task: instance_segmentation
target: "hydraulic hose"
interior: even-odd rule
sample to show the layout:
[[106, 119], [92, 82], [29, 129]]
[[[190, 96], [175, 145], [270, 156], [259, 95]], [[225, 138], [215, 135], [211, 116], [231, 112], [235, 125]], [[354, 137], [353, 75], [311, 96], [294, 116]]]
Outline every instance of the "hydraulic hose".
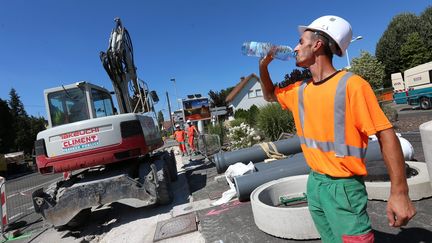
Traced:
[[116, 26], [111, 33], [108, 48], [106, 52], [100, 52], [100, 58], [104, 68], [111, 80], [118, 96], [119, 100], [119, 104], [125, 112], [131, 112], [129, 97], [127, 90], [128, 86], [127, 84], [130, 79], [134, 80], [134, 92], [138, 92], [138, 85], [136, 82], [136, 69], [134, 63], [132, 42], [129, 33], [123, 26], [120, 19], [115, 18]]

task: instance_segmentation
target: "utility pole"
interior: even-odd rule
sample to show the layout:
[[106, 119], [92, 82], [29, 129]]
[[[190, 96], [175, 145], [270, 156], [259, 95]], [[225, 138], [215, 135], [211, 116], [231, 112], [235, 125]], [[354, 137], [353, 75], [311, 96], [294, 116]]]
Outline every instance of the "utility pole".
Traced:
[[173, 118], [171, 114], [171, 107], [169, 97], [168, 92], [166, 92], [167, 101], [168, 105], [168, 110], [171, 123], [172, 129], [172, 133], [174, 130], [174, 125]]

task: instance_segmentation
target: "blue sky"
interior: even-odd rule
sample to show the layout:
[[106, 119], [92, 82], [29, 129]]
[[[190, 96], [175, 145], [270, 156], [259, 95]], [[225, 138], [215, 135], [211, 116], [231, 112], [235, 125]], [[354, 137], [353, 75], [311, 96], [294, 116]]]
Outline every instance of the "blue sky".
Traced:
[[[99, 59], [99, 51], [106, 51], [110, 32], [114, 25], [114, 18], [118, 16], [130, 33], [134, 47], [135, 63], [139, 77], [147, 82], [151, 88], [157, 91], [161, 100], [156, 107], [157, 110], [167, 109], [165, 92], [168, 91], [172, 106], [176, 109], [174, 83], [169, 80], [175, 77], [178, 98], [185, 98], [187, 94], [201, 93], [206, 97], [209, 90], [218, 91], [237, 84], [241, 76], [246, 76], [252, 73], [258, 74], [258, 58], [242, 56], [240, 51], [243, 41], [263, 41], [295, 47], [299, 37], [297, 30], [297, 25], [307, 25], [319, 16], [332, 14], [343, 17], [351, 23], [354, 36], [362, 35], [364, 39], [353, 42], [349, 49], [349, 58], [358, 57], [361, 49], [374, 54], [377, 42], [393, 17], [398, 14], [408, 12], [418, 15], [432, 4], [432, 0], [352, 1], [305, 1], [269, 0], [265, 1], [245, 0], [188, 0], [94, 1], [76, 0], [72, 1], [44, 0], [31, 1], [15, 0], [3, 1], [0, 5], [0, 99], [9, 99], [9, 92], [12, 87], [16, 89], [28, 113], [35, 116], [46, 116], [43, 97], [43, 89], [84, 80], [112, 89], [111, 83]], [[295, 68], [293, 61], [274, 61], [269, 68], [274, 81], [279, 81]], [[335, 57], [335, 67], [340, 68], [347, 66], [346, 57]]]

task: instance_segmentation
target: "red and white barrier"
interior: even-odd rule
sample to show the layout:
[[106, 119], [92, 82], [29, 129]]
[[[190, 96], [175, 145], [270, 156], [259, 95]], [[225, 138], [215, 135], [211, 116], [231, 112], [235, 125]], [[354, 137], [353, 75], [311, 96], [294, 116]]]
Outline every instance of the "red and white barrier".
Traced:
[[1, 224], [2, 234], [4, 231], [5, 226], [8, 224], [7, 212], [6, 203], [5, 182], [5, 178], [1, 177], [0, 178], [0, 198], [1, 204], [0, 213], [2, 218], [1, 220]]

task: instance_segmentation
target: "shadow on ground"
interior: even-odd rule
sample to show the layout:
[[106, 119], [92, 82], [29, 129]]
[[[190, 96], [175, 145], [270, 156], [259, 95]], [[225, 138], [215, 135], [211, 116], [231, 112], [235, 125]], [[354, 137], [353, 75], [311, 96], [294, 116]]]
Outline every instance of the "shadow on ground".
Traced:
[[401, 231], [397, 234], [391, 234], [383, 232], [377, 231], [375, 231], [375, 241], [378, 243], [431, 243], [432, 241], [432, 232], [426, 229], [422, 228], [401, 228]]

